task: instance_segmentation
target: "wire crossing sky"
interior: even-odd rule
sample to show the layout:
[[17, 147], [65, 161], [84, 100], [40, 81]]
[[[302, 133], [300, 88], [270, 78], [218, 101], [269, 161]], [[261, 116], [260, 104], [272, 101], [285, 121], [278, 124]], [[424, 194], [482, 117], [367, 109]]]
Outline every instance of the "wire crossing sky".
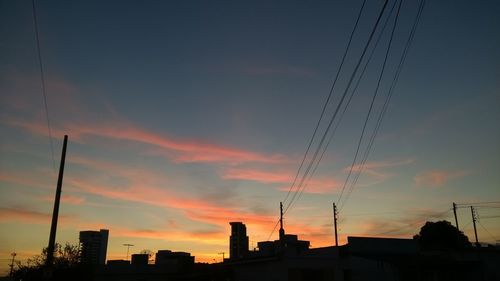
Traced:
[[[332, 202], [339, 200], [347, 175], [353, 171], [339, 204], [340, 243], [349, 235], [368, 236], [412, 237], [427, 220], [453, 220], [452, 202], [474, 205], [481, 222], [478, 229], [479, 241], [494, 242], [500, 237], [498, 204], [474, 204], [500, 201], [500, 110], [500, 37], [499, 1], [426, 1], [422, 11], [419, 1], [401, 1], [389, 0], [362, 62], [356, 67], [385, 1], [321, 1], [307, 4], [299, 1], [139, 1], [35, 1], [38, 37], [33, 22], [33, 4], [30, 0], [0, 1], [0, 235], [0, 260], [9, 259], [15, 250], [20, 261], [38, 253], [47, 245], [56, 180], [52, 158], [59, 159], [64, 135], [69, 135], [57, 237], [57, 242], [77, 243], [79, 230], [110, 229], [108, 259], [124, 259], [127, 253], [122, 244], [134, 244], [133, 251], [166, 249], [191, 252], [198, 261], [212, 262], [220, 252], [228, 252], [229, 221], [244, 221], [252, 244], [267, 239], [279, 215], [279, 202], [284, 199], [291, 204], [285, 215], [285, 232], [297, 234], [315, 247], [333, 245]], [[469, 238], [473, 238], [470, 209], [458, 208], [458, 221]], [[39, 43], [47, 106], [41, 94]], [[367, 125], [354, 166], [353, 161], [365, 121]], [[303, 156], [318, 123], [317, 132], [308, 154]], [[8, 271], [8, 263], [0, 263], [0, 274]], [[324, 135], [338, 106], [337, 116]], [[381, 75], [391, 36], [390, 49]], [[366, 118], [373, 99], [373, 112]], [[378, 93], [372, 98], [381, 76]], [[50, 118], [50, 134], [47, 127], [47, 114]], [[308, 174], [302, 177], [311, 162]]]

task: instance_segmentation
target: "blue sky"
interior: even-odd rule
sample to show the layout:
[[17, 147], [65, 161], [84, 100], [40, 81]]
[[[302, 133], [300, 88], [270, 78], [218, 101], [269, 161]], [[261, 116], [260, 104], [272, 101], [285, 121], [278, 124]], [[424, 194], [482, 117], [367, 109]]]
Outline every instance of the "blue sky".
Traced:
[[[36, 1], [40, 41], [56, 167], [64, 134], [70, 135], [58, 240], [76, 243], [79, 230], [110, 228], [110, 258], [124, 258], [123, 242], [135, 244], [137, 249], [169, 249], [193, 252], [199, 261], [213, 261], [221, 251], [227, 251], [229, 220], [240, 220], [247, 223], [251, 241], [266, 240], [275, 222], [279, 201], [285, 198], [322, 108], [362, 1], [320, 1], [313, 3], [282, 1], [233, 2], [85, 1]], [[341, 213], [341, 241], [348, 235], [373, 235], [412, 237], [426, 220], [452, 219], [451, 202], [499, 201], [500, 157], [500, 81], [499, 3], [495, 1], [427, 1], [418, 29], [382, 125], [360, 178]], [[39, 252], [47, 241], [56, 178], [47, 130], [34, 33], [31, 1], [0, 1], [0, 130], [1, 134], [0, 187], [0, 254], [6, 259], [15, 250], [22, 259]], [[331, 203], [337, 201], [352, 160], [388, 40], [386, 32], [351, 104], [314, 177], [286, 217], [286, 229], [312, 241], [312, 246], [331, 245]], [[406, 0], [402, 8], [380, 93], [385, 95], [419, 4]], [[384, 1], [367, 1], [338, 88], [345, 85]], [[491, 242], [500, 238], [498, 219], [483, 219], [479, 238]], [[461, 208], [459, 218], [471, 240], [470, 212]], [[496, 215], [494, 208], [481, 208], [479, 214], [486, 217]], [[334, 90], [333, 101], [339, 100], [340, 90]], [[328, 106], [328, 118], [334, 106]]]

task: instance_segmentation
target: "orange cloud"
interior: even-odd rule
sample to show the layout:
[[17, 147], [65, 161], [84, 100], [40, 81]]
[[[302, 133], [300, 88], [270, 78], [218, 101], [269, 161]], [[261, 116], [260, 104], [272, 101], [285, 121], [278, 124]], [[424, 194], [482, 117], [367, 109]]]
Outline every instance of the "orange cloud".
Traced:
[[117, 188], [96, 183], [72, 177], [68, 177], [67, 182], [68, 187], [72, 188], [71, 191], [88, 193], [112, 199], [136, 202], [166, 208], [173, 208], [183, 211], [187, 218], [192, 220], [210, 224], [225, 225], [231, 221], [243, 221], [257, 225], [264, 225], [269, 228], [272, 221], [270, 217], [255, 214], [243, 211], [239, 209], [212, 203], [206, 200], [190, 198], [162, 188], [142, 185], [139, 183], [134, 183], [130, 186]]
[[180, 242], [186, 241], [191, 242], [196, 242], [206, 244], [216, 244], [225, 245], [227, 242], [227, 233], [220, 231], [200, 231], [196, 232], [188, 231], [180, 231], [158, 230], [147, 230], [149, 229], [133, 230], [119, 229], [113, 228], [113, 236], [118, 237], [141, 238], [164, 240]]
[[467, 173], [464, 171], [456, 171], [434, 170], [425, 171], [418, 174], [413, 178], [417, 186], [422, 186], [439, 187], [445, 185], [448, 181], [465, 176]]

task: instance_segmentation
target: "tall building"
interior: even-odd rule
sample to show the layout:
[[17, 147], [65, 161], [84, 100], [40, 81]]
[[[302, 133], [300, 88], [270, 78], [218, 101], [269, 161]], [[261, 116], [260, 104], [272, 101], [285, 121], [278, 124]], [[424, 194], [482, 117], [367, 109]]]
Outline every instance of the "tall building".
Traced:
[[241, 222], [230, 222], [231, 227], [230, 246], [230, 259], [236, 259], [243, 258], [247, 256], [248, 252], [249, 239], [246, 233], [246, 225]]
[[105, 229], [101, 229], [100, 231], [81, 231], [79, 235], [81, 254], [81, 259], [82, 263], [91, 264], [99, 264], [104, 265], [106, 260], [107, 246], [108, 242], [109, 230]]

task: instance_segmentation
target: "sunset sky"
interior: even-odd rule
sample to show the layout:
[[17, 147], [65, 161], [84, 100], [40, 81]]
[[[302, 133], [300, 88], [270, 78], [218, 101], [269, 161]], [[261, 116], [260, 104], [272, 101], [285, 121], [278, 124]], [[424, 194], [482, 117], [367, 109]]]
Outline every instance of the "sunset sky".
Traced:
[[[6, 273], [11, 251], [21, 260], [39, 253], [47, 244], [63, 136], [69, 136], [57, 237], [57, 242], [77, 243], [79, 230], [110, 229], [108, 259], [126, 259], [125, 243], [135, 244], [131, 251], [167, 249], [190, 252], [201, 262], [221, 261], [220, 251], [228, 253], [230, 221], [245, 222], [252, 247], [269, 237], [279, 215], [279, 202], [284, 200], [312, 135], [363, 1], [160, 1], [36, 1], [40, 43], [53, 148], [52, 155], [38, 61], [31, 1], [0, 1], [0, 274]], [[463, 203], [500, 201], [500, 1], [428, 0], [383, 122], [360, 177], [339, 214], [341, 244], [350, 236], [412, 237], [427, 220], [453, 220], [452, 202]], [[392, 22], [391, 19], [351, 103], [343, 117], [317, 171], [285, 216], [285, 230], [311, 242], [313, 247], [333, 245], [332, 203], [337, 201], [349, 171], [382, 64]], [[367, 2], [332, 100], [337, 103], [384, 2], [379, 0]], [[386, 95], [418, 8], [418, 1], [405, 1], [402, 5], [380, 94]], [[478, 209], [478, 233], [480, 241], [494, 243], [500, 239], [500, 209], [485, 205]], [[458, 213], [460, 227], [473, 240], [470, 209], [462, 208]], [[334, 103], [327, 108], [326, 119], [332, 115]], [[375, 107], [381, 109], [381, 100], [376, 100]]]

